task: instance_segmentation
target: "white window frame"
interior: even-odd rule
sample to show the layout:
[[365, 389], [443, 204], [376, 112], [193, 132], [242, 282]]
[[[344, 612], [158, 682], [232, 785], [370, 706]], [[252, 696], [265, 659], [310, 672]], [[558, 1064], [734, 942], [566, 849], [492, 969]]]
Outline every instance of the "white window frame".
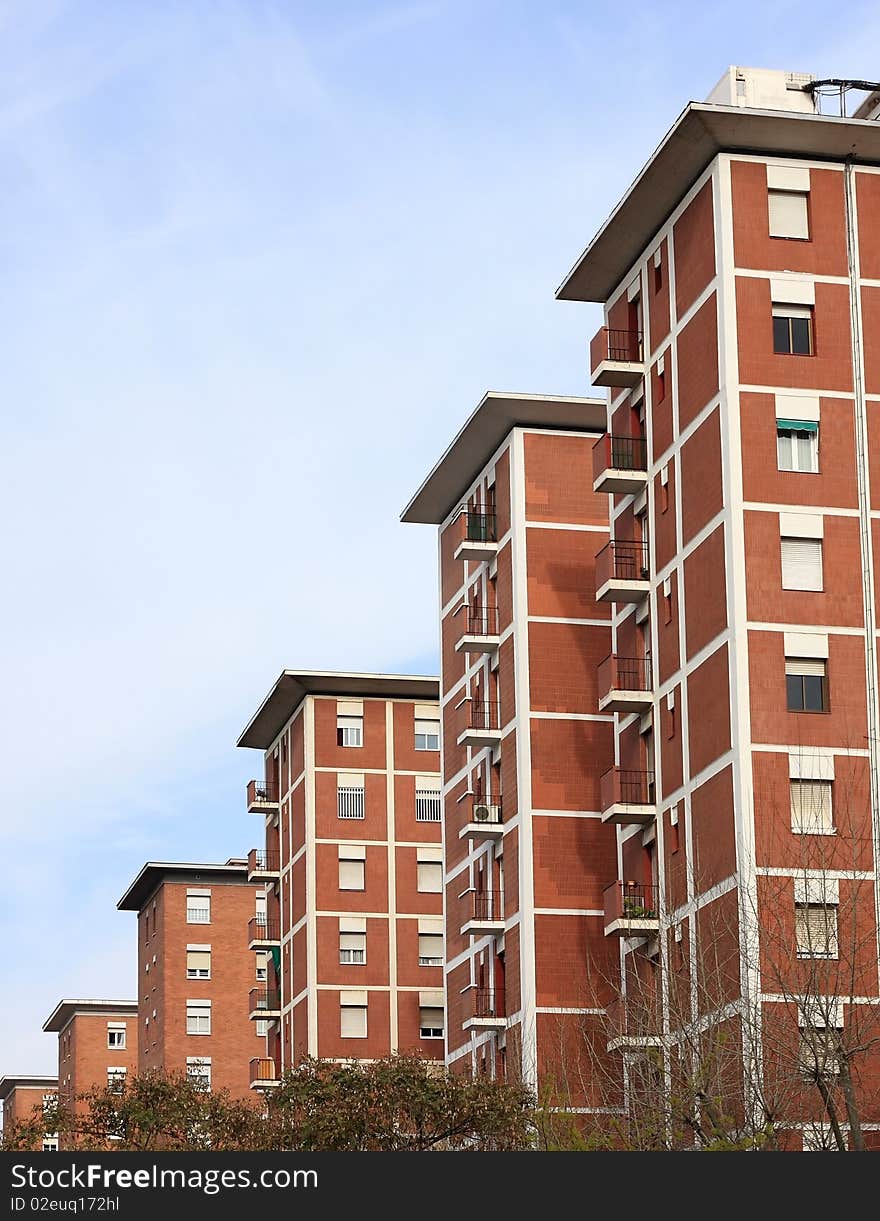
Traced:
[[[445, 1034], [444, 1023], [444, 1012], [441, 1006], [426, 1006], [420, 1005], [419, 1017], [420, 1021], [420, 1039], [443, 1039]], [[437, 1013], [441, 1017], [439, 1026], [435, 1025]], [[428, 1019], [429, 1014], [434, 1016]]]
[[[200, 947], [188, 946], [186, 952], [186, 978], [191, 980], [195, 979], [206, 980], [210, 980], [212, 972], [211, 951], [210, 947]], [[201, 967], [190, 967], [190, 954], [206, 956], [207, 954], [208, 964], [207, 968]]]
[[440, 719], [428, 719], [416, 718], [414, 724], [415, 728], [414, 735], [414, 746], [416, 751], [440, 751]]
[[211, 1057], [187, 1057], [186, 1066], [186, 1075], [188, 1079], [201, 1082], [206, 1092], [210, 1092], [212, 1087], [212, 1062]]
[[800, 777], [790, 777], [791, 830], [797, 834], [833, 834], [835, 830], [833, 802], [833, 781], [829, 779]]
[[[443, 965], [443, 934], [439, 932], [418, 932], [418, 962], [420, 967], [435, 967]], [[435, 950], [439, 948], [439, 954], [422, 952], [430, 949]]]
[[769, 236], [782, 239], [810, 241], [809, 191], [769, 187], [768, 192], [768, 208]]
[[361, 820], [365, 818], [365, 785], [349, 785], [337, 784], [337, 818], [347, 820]]
[[[340, 891], [365, 891], [365, 858], [339, 857], [339, 868], [338, 887]], [[359, 880], [359, 884], [353, 884], [354, 879]]]
[[108, 1026], [107, 1033], [107, 1049], [125, 1050], [126, 1046], [126, 1028], [123, 1026]]
[[[419, 859], [417, 863], [417, 893], [443, 894], [443, 864], [441, 860]], [[438, 884], [432, 885], [427, 884], [429, 880]]]
[[[127, 1068], [124, 1066], [108, 1066], [107, 1071], [107, 1089], [111, 1092], [122, 1092], [127, 1082]], [[119, 1085], [122, 1089], [114, 1089]]]
[[363, 748], [363, 716], [337, 715], [337, 745], [346, 748]]
[[367, 958], [367, 943], [365, 931], [347, 931], [340, 928], [339, 937], [339, 961], [341, 965], [365, 965]]
[[340, 1038], [360, 1039], [368, 1037], [368, 1007], [366, 994], [355, 1003], [347, 997], [345, 993], [340, 993]]
[[194, 1036], [205, 1036], [211, 1034], [212, 1022], [212, 1008], [210, 1000], [188, 1000], [186, 1002], [186, 1034]]
[[824, 568], [823, 539], [819, 538], [782, 536], [780, 540], [782, 581], [782, 589], [806, 592], [824, 592]]
[[211, 895], [187, 895], [186, 918], [187, 924], [211, 924]]
[[[839, 955], [838, 909], [836, 903], [826, 902], [796, 902], [795, 907], [795, 934], [798, 959], [838, 960]], [[810, 916], [823, 912], [827, 935], [826, 943], [830, 948], [826, 951], [817, 951], [812, 945], [813, 935], [811, 931]]]

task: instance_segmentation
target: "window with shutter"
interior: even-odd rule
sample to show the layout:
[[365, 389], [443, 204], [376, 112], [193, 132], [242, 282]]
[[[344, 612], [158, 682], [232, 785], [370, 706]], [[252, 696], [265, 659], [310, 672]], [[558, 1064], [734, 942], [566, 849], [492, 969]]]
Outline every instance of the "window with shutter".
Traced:
[[833, 830], [832, 799], [832, 781], [816, 780], [790, 779], [791, 797], [791, 826], [793, 831], [799, 833], [826, 833]]
[[367, 1038], [367, 1006], [355, 1006], [342, 1004], [340, 1011], [340, 1033], [342, 1038]]
[[420, 933], [418, 938], [419, 966], [443, 966], [443, 934]]
[[444, 1033], [443, 1025], [444, 1013], [443, 1008], [420, 1006], [420, 1038], [442, 1038]]
[[366, 961], [366, 934], [362, 932], [340, 932], [340, 963], [348, 965], [363, 965]]
[[443, 867], [440, 861], [417, 861], [417, 890], [421, 893], [442, 893], [443, 887]]
[[210, 951], [187, 950], [187, 978], [194, 979], [209, 979], [211, 975], [211, 955]]
[[837, 907], [829, 904], [798, 904], [795, 908], [795, 923], [797, 954], [799, 958], [823, 958], [836, 959], [838, 955], [837, 920]]
[[339, 890], [364, 890], [365, 886], [365, 861], [361, 859], [353, 860], [339, 859]]
[[811, 421], [777, 420], [777, 462], [779, 470], [803, 473], [819, 473], [819, 430], [818, 423]]
[[786, 681], [787, 707], [789, 711], [804, 712], [827, 712], [828, 705], [827, 663], [822, 659], [786, 658]]
[[771, 237], [807, 240], [810, 236], [809, 227], [808, 194], [804, 192], [770, 190], [768, 194], [769, 208], [769, 233]]
[[782, 567], [782, 589], [821, 592], [823, 588], [822, 539], [802, 538], [782, 538], [781, 543]]

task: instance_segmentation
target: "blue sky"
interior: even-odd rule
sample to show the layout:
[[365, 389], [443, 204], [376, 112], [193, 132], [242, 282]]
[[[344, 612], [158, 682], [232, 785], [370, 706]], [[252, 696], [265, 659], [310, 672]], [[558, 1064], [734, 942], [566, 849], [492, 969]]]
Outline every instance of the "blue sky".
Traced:
[[39, 1028], [60, 996], [136, 995], [134, 921], [114, 904], [145, 859], [224, 859], [256, 845], [260, 823], [244, 814], [244, 783], [260, 766], [234, 739], [284, 666], [429, 671], [436, 665], [435, 548], [431, 530], [398, 525], [402, 505], [485, 389], [587, 393], [586, 341], [597, 325], [596, 308], [554, 302], [555, 287], [687, 100], [703, 98], [730, 62], [867, 78], [879, 76], [877, 7], [847, 2], [830, 30], [827, 4], [747, 0], [739, 5], [490, 0], [318, 4], [260, 0], [53, 0], [0, 1], [0, 178], [4, 348], [0, 471], [5, 587], [0, 613], [1, 852], [7, 863], [0, 898], [0, 1073], [54, 1071], [56, 1046]]

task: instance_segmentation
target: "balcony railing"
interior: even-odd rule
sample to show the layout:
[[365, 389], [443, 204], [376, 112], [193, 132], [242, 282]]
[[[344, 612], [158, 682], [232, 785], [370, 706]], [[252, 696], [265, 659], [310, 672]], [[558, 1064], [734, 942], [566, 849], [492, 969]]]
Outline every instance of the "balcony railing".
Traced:
[[270, 1014], [280, 1012], [281, 1004], [280, 991], [276, 989], [255, 988], [249, 992], [249, 1013], [256, 1015]]
[[472, 698], [463, 704], [466, 730], [500, 730], [500, 703], [496, 701], [477, 700]]
[[499, 632], [499, 620], [497, 607], [493, 606], [474, 608], [469, 605], [464, 608], [464, 631], [466, 635], [480, 637], [497, 636]]
[[273, 1059], [258, 1057], [250, 1060], [249, 1080], [252, 1088], [262, 1088], [279, 1084], [280, 1073]]
[[496, 1018], [502, 1018], [506, 1016], [505, 997], [504, 991], [498, 988], [492, 989], [479, 987], [472, 990], [473, 1003], [472, 1016], [479, 1019]]
[[596, 555], [596, 587], [598, 600], [623, 601], [640, 601], [649, 590], [649, 555], [647, 542], [632, 540], [616, 540], [608, 543]]
[[261, 811], [278, 806], [279, 796], [278, 781], [274, 779], [268, 780], [251, 780], [247, 787], [247, 803], [249, 812]]
[[626, 823], [645, 822], [653, 819], [655, 812], [655, 779], [653, 771], [613, 767], [604, 773], [600, 780], [600, 802], [604, 821]]
[[605, 888], [603, 893], [606, 933], [610, 931], [631, 932], [649, 932], [659, 925], [659, 890], [655, 884], [632, 881], [616, 881]]
[[605, 658], [599, 665], [597, 672], [597, 681], [600, 711], [638, 711], [650, 706], [653, 681], [650, 653], [640, 657], [628, 657], [612, 654]]
[[496, 890], [490, 891], [471, 891], [472, 906], [471, 911], [471, 918], [476, 921], [483, 922], [499, 922], [503, 920], [501, 892]]
[[480, 509], [466, 509], [465, 514], [465, 539], [470, 542], [497, 542], [496, 515], [494, 511], [484, 511]]
[[252, 849], [248, 855], [248, 876], [258, 874], [272, 875], [277, 876], [280, 870], [280, 853], [276, 850]]
[[643, 348], [642, 331], [604, 327], [599, 330], [590, 343], [590, 357], [591, 373], [594, 384], [610, 386], [632, 386], [642, 376]]
[[606, 434], [592, 447], [594, 491], [628, 493], [638, 491], [647, 484], [647, 445], [644, 438], [611, 434]]
[[249, 943], [261, 942], [266, 943], [280, 943], [280, 921], [263, 915], [257, 915], [248, 921], [248, 937]]

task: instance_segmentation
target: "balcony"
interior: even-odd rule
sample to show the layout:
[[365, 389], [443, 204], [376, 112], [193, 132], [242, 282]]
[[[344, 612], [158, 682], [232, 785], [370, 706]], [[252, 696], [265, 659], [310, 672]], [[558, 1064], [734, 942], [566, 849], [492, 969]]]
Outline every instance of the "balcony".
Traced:
[[653, 771], [647, 771], [614, 767], [603, 773], [600, 782], [600, 802], [603, 822], [621, 824], [650, 823], [656, 817], [656, 804]]
[[469, 806], [468, 821], [458, 834], [460, 838], [478, 841], [501, 840], [503, 833], [502, 806], [500, 798], [492, 798], [469, 794], [465, 798]]
[[475, 987], [468, 990], [472, 999], [471, 1015], [463, 1021], [463, 1029], [492, 1030], [505, 1030], [507, 1023], [504, 990]]
[[593, 490], [598, 493], [637, 494], [647, 486], [647, 446], [644, 438], [606, 434], [593, 446]]
[[462, 526], [463, 536], [456, 548], [453, 558], [457, 560], [466, 560], [473, 563], [478, 563], [490, 560], [496, 556], [498, 551], [496, 516], [495, 511], [485, 511], [480, 508], [475, 509], [463, 508], [458, 519]]
[[465, 891], [463, 897], [470, 895], [471, 913], [461, 929], [461, 935], [486, 936], [502, 936], [504, 932], [504, 920], [502, 899], [500, 891]]
[[250, 991], [248, 1009], [250, 1020], [259, 1020], [278, 1019], [281, 1015], [281, 1004], [280, 991], [276, 989], [255, 988]]
[[608, 936], [651, 938], [659, 934], [659, 906], [658, 889], [655, 885], [630, 881], [616, 881], [604, 889], [604, 934]]
[[497, 607], [474, 608], [463, 604], [456, 613], [463, 617], [462, 634], [455, 644], [456, 652], [478, 653], [492, 653], [500, 646], [499, 618]]
[[652, 1048], [660, 1048], [664, 1045], [661, 994], [659, 989], [652, 993], [648, 988], [643, 997], [637, 988], [637, 998], [634, 1002], [628, 997], [617, 997], [606, 1006], [608, 1036], [607, 1051], [642, 1052]]
[[266, 1058], [254, 1058], [250, 1060], [249, 1071], [250, 1088], [256, 1090], [264, 1090], [280, 1086], [280, 1074], [274, 1060]]
[[280, 875], [280, 855], [278, 851], [254, 849], [248, 853], [248, 882], [266, 882], [275, 883], [279, 881]]
[[598, 684], [599, 700], [598, 705], [600, 712], [618, 712], [622, 713], [643, 712], [651, 707], [653, 679], [650, 654], [643, 657], [625, 657], [613, 654], [605, 658], [598, 667]]
[[642, 331], [626, 330], [603, 327], [599, 330], [590, 343], [591, 380], [594, 385], [621, 388], [635, 386], [645, 374]]
[[279, 801], [278, 784], [277, 780], [251, 780], [247, 787], [247, 803], [248, 813], [270, 813], [278, 811]]
[[276, 919], [270, 919], [261, 914], [250, 919], [248, 925], [248, 942], [250, 950], [265, 950], [280, 947], [281, 942], [280, 929], [280, 921]]
[[647, 543], [633, 540], [619, 540], [608, 543], [596, 556], [596, 601], [627, 603], [639, 602], [648, 595], [650, 589], [649, 574], [649, 559]]
[[461, 706], [464, 710], [464, 728], [457, 738], [457, 744], [479, 749], [498, 745], [501, 740], [500, 705], [497, 701], [466, 699]]

